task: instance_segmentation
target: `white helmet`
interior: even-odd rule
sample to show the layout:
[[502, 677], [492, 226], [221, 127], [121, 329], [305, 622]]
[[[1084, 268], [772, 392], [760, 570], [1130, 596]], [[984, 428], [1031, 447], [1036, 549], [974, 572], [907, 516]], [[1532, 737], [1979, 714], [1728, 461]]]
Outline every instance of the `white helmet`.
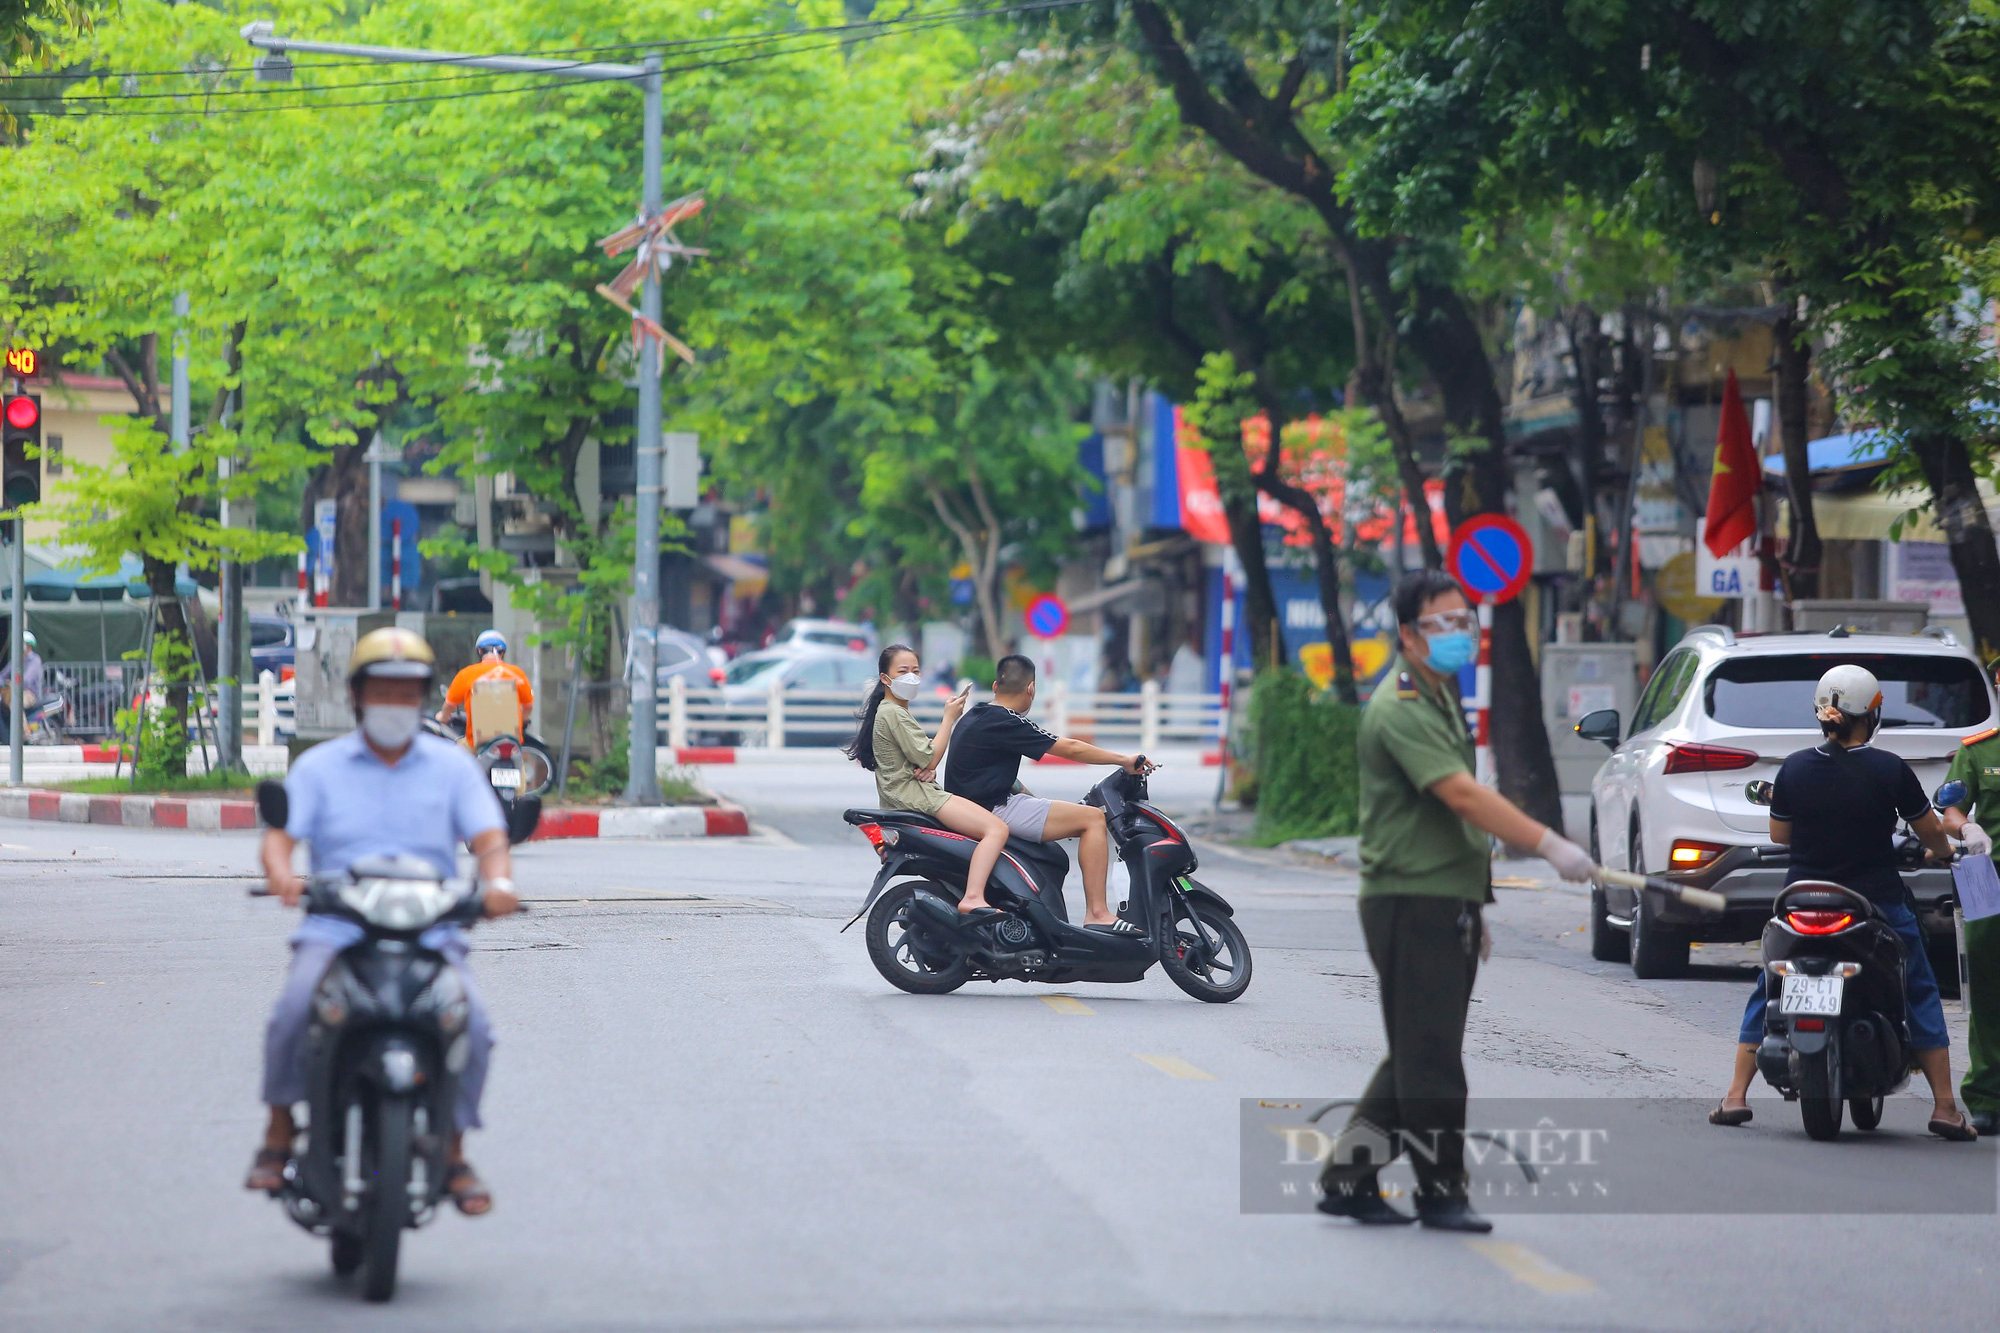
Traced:
[[1823, 723], [1839, 725], [1850, 719], [1879, 714], [1882, 698], [1879, 682], [1873, 673], [1858, 665], [1842, 664], [1832, 668], [1822, 675], [1815, 689], [1814, 702], [1817, 719]]

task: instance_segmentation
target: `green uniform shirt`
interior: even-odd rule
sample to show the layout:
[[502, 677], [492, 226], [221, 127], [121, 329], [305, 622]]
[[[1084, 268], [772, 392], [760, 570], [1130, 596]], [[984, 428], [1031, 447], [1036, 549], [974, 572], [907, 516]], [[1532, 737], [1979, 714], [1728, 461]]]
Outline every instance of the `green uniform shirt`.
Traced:
[[1364, 709], [1358, 737], [1361, 896], [1406, 895], [1451, 897], [1483, 902], [1490, 897], [1490, 860], [1488, 835], [1457, 816], [1427, 788], [1456, 772], [1474, 772], [1475, 752], [1454, 690], [1430, 691], [1400, 657], [1390, 667]]
[[2000, 731], [1991, 731], [1967, 739], [1954, 754], [1947, 773], [1947, 780], [1961, 780], [1967, 787], [1969, 797], [1956, 808], [1982, 822], [2000, 813]]

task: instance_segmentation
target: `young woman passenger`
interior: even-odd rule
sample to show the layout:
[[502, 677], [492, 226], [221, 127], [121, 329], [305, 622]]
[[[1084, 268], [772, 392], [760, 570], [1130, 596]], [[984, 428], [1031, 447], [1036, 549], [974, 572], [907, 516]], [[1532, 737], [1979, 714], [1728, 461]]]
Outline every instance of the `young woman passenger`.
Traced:
[[922, 686], [918, 654], [905, 644], [892, 644], [883, 649], [878, 660], [878, 680], [864, 702], [856, 735], [843, 752], [875, 774], [880, 808], [913, 811], [933, 817], [950, 830], [978, 840], [969, 867], [965, 894], [958, 908], [963, 915], [989, 909], [985, 896], [986, 883], [1008, 838], [1008, 827], [998, 815], [964, 798], [950, 794], [935, 782], [937, 768], [948, 745], [950, 733], [965, 707], [965, 695], [955, 696], [946, 703], [942, 724], [934, 740], [927, 735], [908, 707]]

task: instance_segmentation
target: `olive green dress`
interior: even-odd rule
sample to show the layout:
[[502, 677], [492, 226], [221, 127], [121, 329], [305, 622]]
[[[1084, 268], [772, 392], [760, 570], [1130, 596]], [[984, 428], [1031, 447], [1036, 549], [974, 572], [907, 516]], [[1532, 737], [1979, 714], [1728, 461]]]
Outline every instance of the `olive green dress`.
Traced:
[[915, 771], [935, 764], [935, 747], [909, 709], [885, 699], [878, 708], [872, 734], [880, 808], [910, 810], [934, 816], [950, 797], [936, 782], [918, 781]]

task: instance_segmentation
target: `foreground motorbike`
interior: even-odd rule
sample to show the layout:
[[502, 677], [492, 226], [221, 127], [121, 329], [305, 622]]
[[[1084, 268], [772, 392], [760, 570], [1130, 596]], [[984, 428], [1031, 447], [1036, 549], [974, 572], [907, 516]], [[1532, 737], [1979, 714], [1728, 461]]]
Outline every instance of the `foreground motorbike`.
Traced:
[[[430, 1222], [444, 1194], [458, 1085], [469, 1051], [469, 1002], [461, 979], [442, 954], [423, 945], [420, 936], [437, 924], [470, 925], [484, 918], [484, 894], [473, 881], [444, 879], [426, 862], [405, 856], [359, 860], [346, 873], [309, 879], [303, 909], [356, 923], [365, 935], [336, 959], [316, 990], [306, 1046], [307, 1101], [279, 1197], [294, 1223], [330, 1240], [332, 1269], [343, 1277], [360, 1270], [363, 1294], [369, 1301], [388, 1301], [396, 1286], [401, 1232]], [[282, 785], [265, 781], [257, 790], [258, 811], [269, 826], [283, 827], [288, 805]]]
[[1202, 1001], [1224, 1003], [1243, 995], [1251, 980], [1251, 953], [1228, 902], [1190, 877], [1198, 861], [1186, 835], [1170, 817], [1148, 802], [1146, 777], [1117, 769], [1089, 791], [1084, 803], [1104, 809], [1112, 848], [1130, 873], [1130, 893], [1118, 913], [1137, 933], [1119, 933], [1071, 924], [1062, 891], [1070, 860], [1060, 844], [1010, 839], [988, 882], [987, 897], [999, 915], [973, 923], [957, 912], [975, 842], [927, 816], [907, 811], [857, 809], [844, 812], [875, 848], [884, 864], [850, 926], [866, 914], [865, 936], [871, 960], [884, 978], [905, 992], [945, 994], [974, 979], [1042, 982], [1138, 982], [1157, 961], [1180, 989]]
[[1863, 894], [1829, 881], [1799, 881], [1781, 891], [1762, 939], [1761, 953], [1769, 1002], [1756, 1063], [1765, 1080], [1799, 1104], [1805, 1131], [1815, 1141], [1837, 1138], [1845, 1105], [1857, 1129], [1872, 1130], [1880, 1123], [1884, 1098], [1900, 1089], [1909, 1078], [1912, 1052], [1905, 1008], [1904, 974], [1907, 961], [1904, 943]]

